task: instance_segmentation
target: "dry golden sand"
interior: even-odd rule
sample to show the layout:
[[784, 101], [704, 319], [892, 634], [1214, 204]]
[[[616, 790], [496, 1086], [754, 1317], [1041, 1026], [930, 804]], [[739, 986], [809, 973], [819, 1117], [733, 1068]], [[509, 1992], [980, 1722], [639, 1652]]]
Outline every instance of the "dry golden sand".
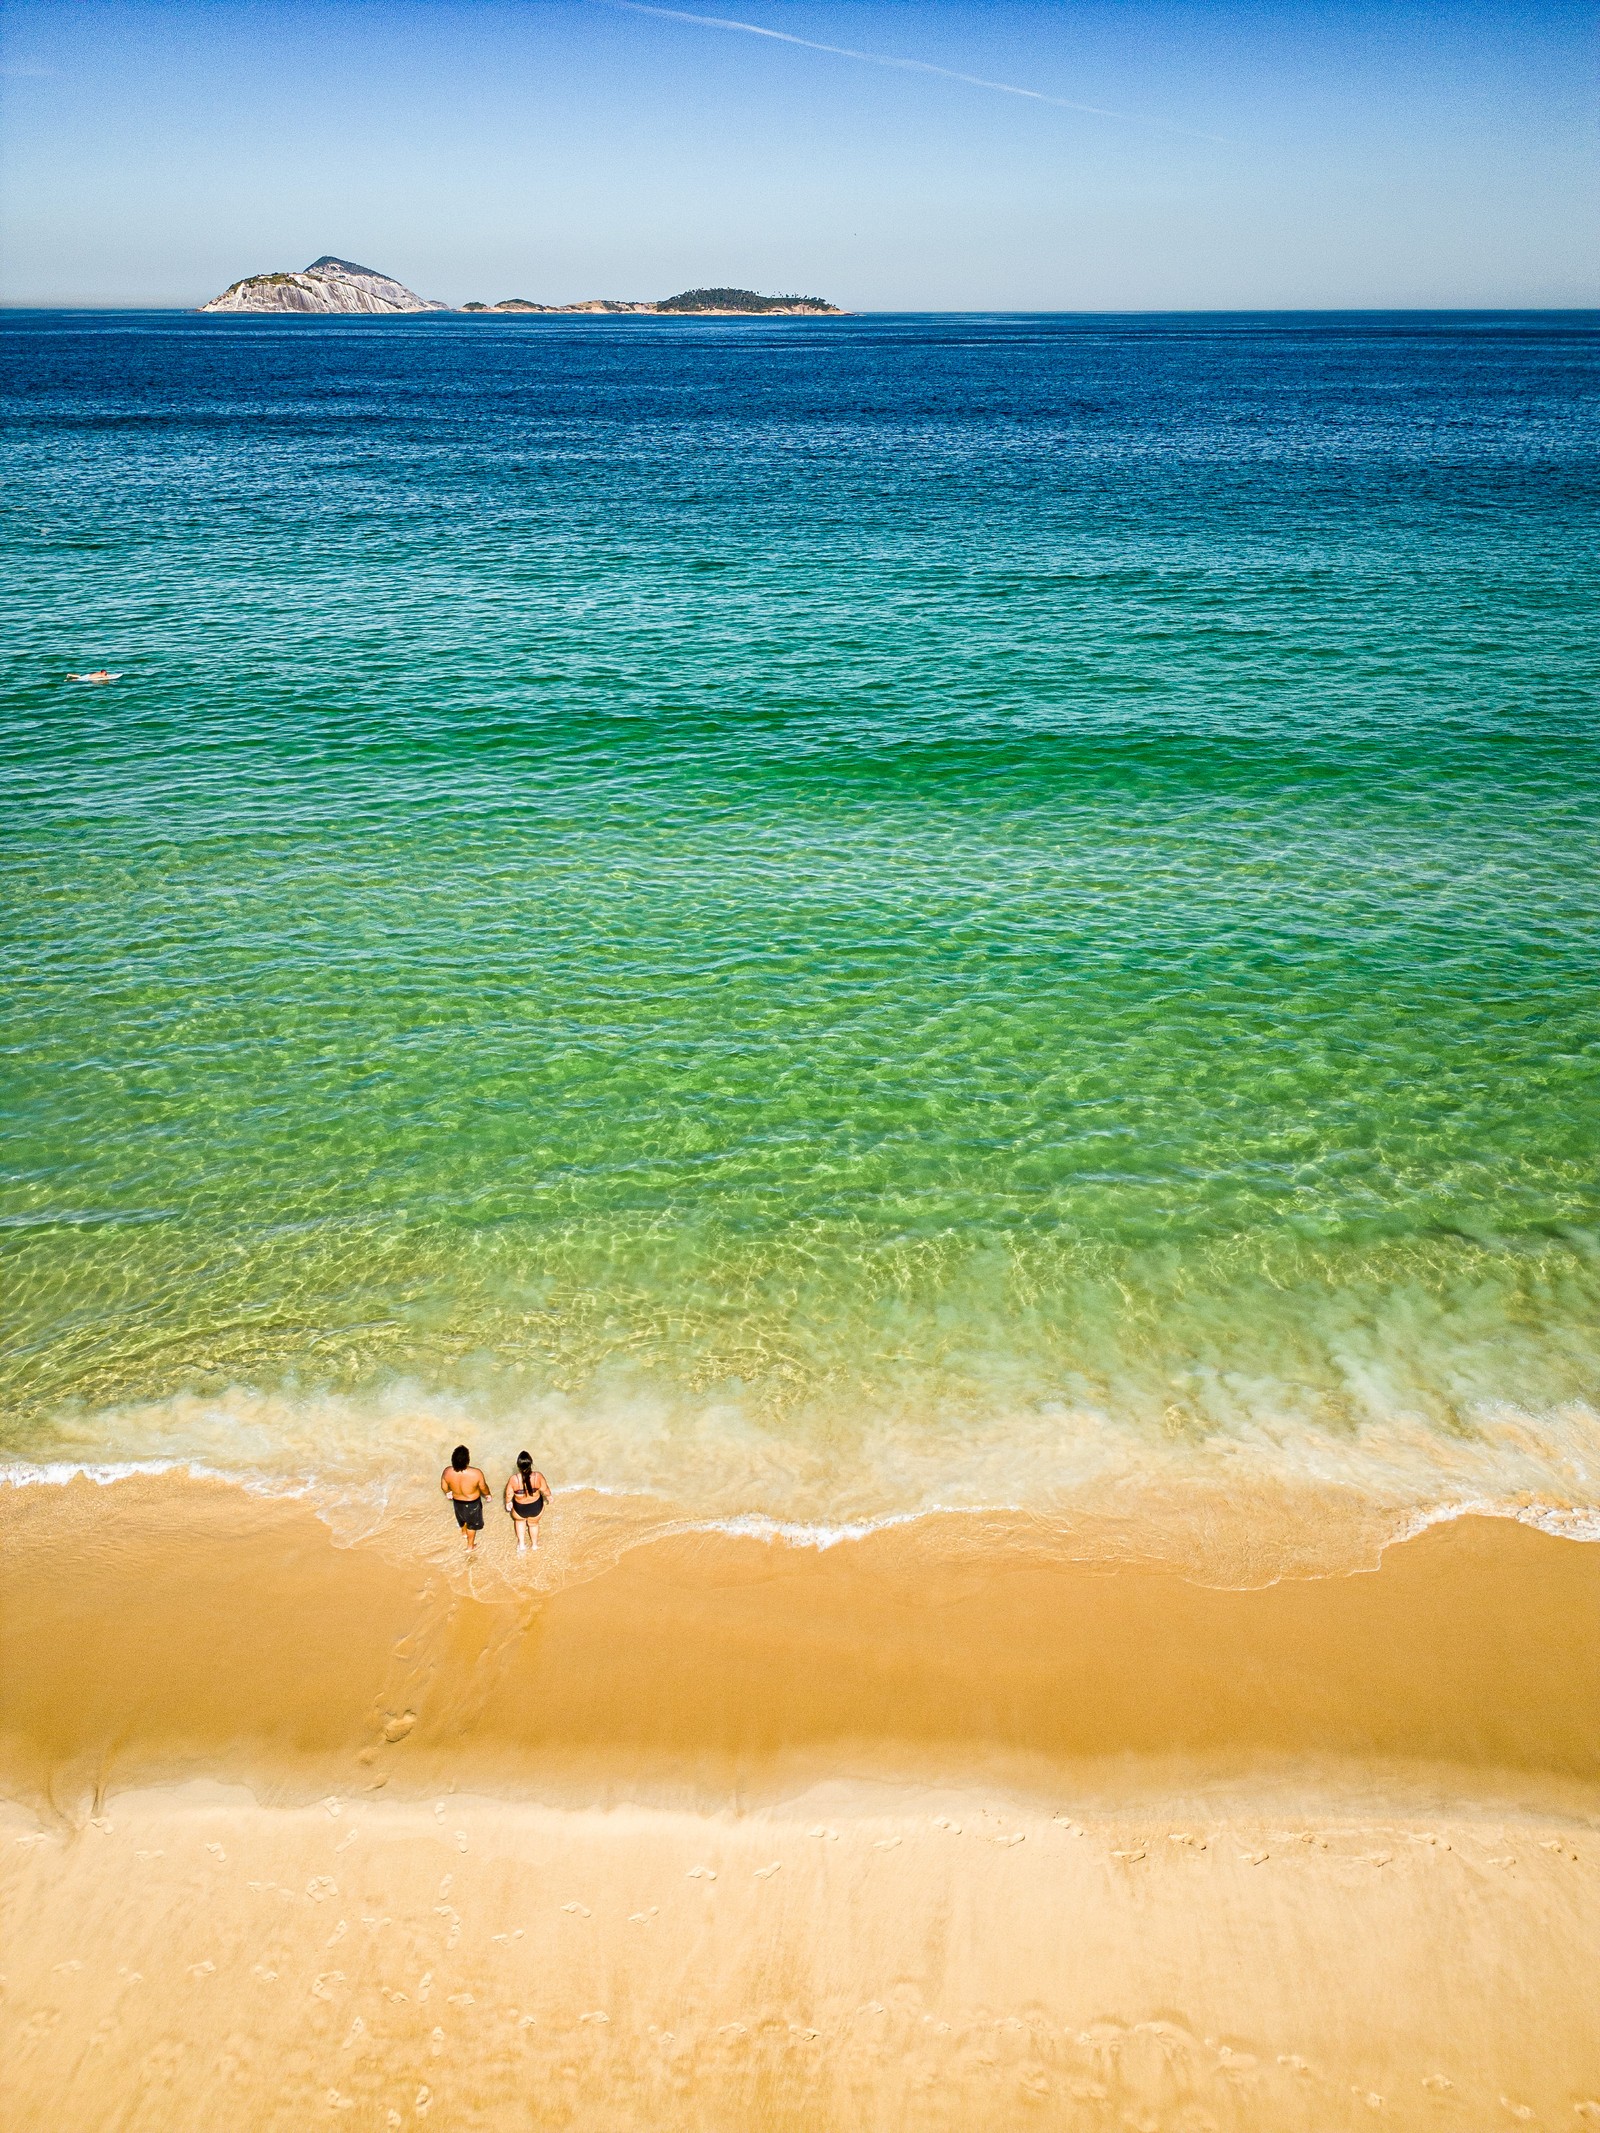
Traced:
[[1348, 2126], [1600, 2126], [1600, 1551], [1501, 1521], [1463, 1520], [1390, 1550], [1376, 1571], [1219, 1593], [1160, 1570], [1076, 1563], [1016, 1521], [956, 1553], [927, 1527], [816, 1552], [716, 1536], [660, 1538], [555, 1591], [497, 1551], [472, 1573], [387, 1538], [339, 1548], [309, 1511], [209, 1483], [10, 1490], [3, 1499], [3, 2080], [8, 2128], [145, 2129], [560, 2125], [604, 2129], [1056, 2128], [1331, 2133]]

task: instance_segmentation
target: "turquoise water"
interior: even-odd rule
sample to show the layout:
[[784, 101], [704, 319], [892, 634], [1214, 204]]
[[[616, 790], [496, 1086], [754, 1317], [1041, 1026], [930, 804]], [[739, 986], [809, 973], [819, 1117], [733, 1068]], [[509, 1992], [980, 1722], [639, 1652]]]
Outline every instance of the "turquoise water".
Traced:
[[275, 1474], [390, 1474], [432, 1458], [442, 1431], [532, 1432], [567, 1471], [737, 1512], [874, 1514], [942, 1500], [1057, 1502], [1096, 1476], [1187, 1471], [1227, 1454], [1413, 1498], [1600, 1505], [1600, 1029], [1595, 656], [1599, 320], [1585, 315], [779, 321], [322, 321], [7, 314], [4, 749], [4, 1444], [19, 1459], [189, 1457]]

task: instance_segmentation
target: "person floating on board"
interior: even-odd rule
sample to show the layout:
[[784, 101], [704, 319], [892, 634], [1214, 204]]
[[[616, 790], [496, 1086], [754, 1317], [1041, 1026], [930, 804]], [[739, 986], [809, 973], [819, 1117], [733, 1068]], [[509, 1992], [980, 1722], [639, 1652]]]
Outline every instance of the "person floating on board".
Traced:
[[450, 1464], [441, 1475], [441, 1490], [452, 1499], [457, 1524], [462, 1529], [468, 1549], [475, 1549], [477, 1536], [484, 1526], [483, 1502], [492, 1494], [483, 1472], [470, 1463], [470, 1451], [465, 1445], [458, 1445], [452, 1453]]
[[517, 1457], [517, 1471], [506, 1483], [504, 1494], [505, 1507], [512, 1517], [519, 1553], [526, 1547], [538, 1548], [537, 1520], [550, 1499], [551, 1492], [544, 1476], [533, 1469], [530, 1455], [523, 1450]]

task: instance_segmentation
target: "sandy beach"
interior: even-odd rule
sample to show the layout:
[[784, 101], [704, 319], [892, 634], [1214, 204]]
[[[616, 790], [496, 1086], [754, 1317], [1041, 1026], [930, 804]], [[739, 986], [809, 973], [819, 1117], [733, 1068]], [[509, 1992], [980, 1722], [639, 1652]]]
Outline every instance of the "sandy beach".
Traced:
[[1580, 2124], [1600, 2117], [1600, 2033], [1591, 1986], [1600, 1899], [1600, 1553], [1505, 1520], [1459, 1519], [1388, 1550], [1376, 1570], [1224, 1591], [1138, 1564], [1078, 1563], [1016, 1522], [957, 1552], [930, 1521], [824, 1551], [710, 1534], [643, 1541], [594, 1575], [543, 1589], [503, 1546], [467, 1574], [451, 1543], [421, 1557], [389, 1535], [340, 1546], [306, 1506], [171, 1477], [4, 1492], [5, 2063], [12, 2124], [30, 2128], [505, 2126], [1262, 2128]]

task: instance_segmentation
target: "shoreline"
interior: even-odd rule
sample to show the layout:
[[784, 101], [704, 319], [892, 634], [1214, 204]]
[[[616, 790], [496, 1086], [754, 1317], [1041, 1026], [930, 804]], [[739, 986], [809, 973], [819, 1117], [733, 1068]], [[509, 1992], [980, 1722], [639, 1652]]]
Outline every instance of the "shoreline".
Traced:
[[[1518, 1471], [1508, 1459], [1445, 1477], [1430, 1490], [1402, 1466], [1384, 1475], [1382, 1447], [1349, 1460], [1346, 1472], [1286, 1471], [1236, 1451], [1174, 1462], [1157, 1472], [1126, 1450], [1034, 1502], [982, 1495], [982, 1468], [954, 1472], [948, 1500], [873, 1503], [862, 1474], [849, 1475], [824, 1512], [815, 1474], [765, 1478], [761, 1494], [783, 1497], [787, 1513], [749, 1501], [750, 1490], [729, 1490], [702, 1458], [674, 1477], [633, 1473], [605, 1482], [565, 1467], [555, 1544], [540, 1565], [562, 1584], [603, 1574], [632, 1548], [677, 1537], [758, 1541], [776, 1548], [821, 1554], [899, 1533], [964, 1553], [1019, 1546], [1085, 1565], [1163, 1568], [1204, 1587], [1244, 1591], [1277, 1583], [1376, 1570], [1387, 1553], [1433, 1529], [1466, 1520], [1501, 1521], [1586, 1544], [1600, 1543], [1600, 1508], [1587, 1498], [1581, 1466], [1563, 1474]], [[153, 1417], [157, 1450], [142, 1458], [115, 1458], [109, 1444], [67, 1440], [34, 1457], [0, 1457], [0, 1498], [63, 1487], [221, 1486], [260, 1501], [305, 1505], [340, 1546], [365, 1541], [440, 1562], [463, 1557], [438, 1521], [439, 1497], [427, 1470], [438, 1444], [422, 1437], [418, 1465], [324, 1470], [246, 1467], [222, 1463], [219, 1432], [260, 1425], [250, 1402], [228, 1401], [179, 1404], [175, 1429]], [[478, 1562], [510, 1554], [499, 1516], [491, 1519]], [[461, 1418], [449, 1416], [428, 1433], [440, 1443], [461, 1432]], [[416, 1417], [380, 1419], [415, 1435]]]

